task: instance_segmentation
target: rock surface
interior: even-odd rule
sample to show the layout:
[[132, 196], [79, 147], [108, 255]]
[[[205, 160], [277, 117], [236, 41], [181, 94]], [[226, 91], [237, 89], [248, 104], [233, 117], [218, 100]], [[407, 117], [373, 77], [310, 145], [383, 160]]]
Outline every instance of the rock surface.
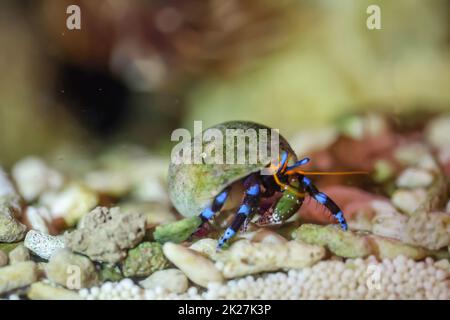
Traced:
[[71, 289], [79, 289], [93, 286], [98, 283], [98, 276], [94, 265], [87, 257], [73, 253], [66, 249], [62, 249], [53, 254], [45, 268], [45, 273], [48, 279], [55, 283]]
[[0, 268], [0, 294], [29, 285], [37, 280], [37, 270], [36, 263], [30, 261], [26, 261]]
[[80, 300], [81, 298], [76, 291], [74, 291], [41, 282], [34, 282], [31, 286], [27, 294], [28, 298], [32, 300]]
[[348, 258], [354, 258], [365, 257], [369, 255], [371, 251], [370, 245], [366, 239], [352, 232], [348, 231], [345, 232], [333, 226], [327, 226], [323, 227], [318, 225], [304, 224], [294, 232], [293, 237], [297, 240], [303, 241], [303, 242], [316, 245], [325, 246], [333, 253], [338, 256]]
[[420, 260], [428, 256], [434, 256], [442, 258], [446, 258], [450, 256], [444, 251], [437, 251], [418, 246], [411, 245], [395, 239], [369, 234], [357, 233], [350, 231], [343, 231], [331, 226], [324, 226], [304, 224], [294, 232], [293, 237], [296, 239], [307, 243], [326, 246], [332, 253], [340, 257], [349, 258], [364, 258], [374, 254], [381, 259], [393, 259], [401, 255], [416, 260]]
[[64, 235], [64, 241], [67, 247], [75, 251], [86, 255], [95, 261], [103, 262], [116, 263], [124, 259], [127, 254], [127, 250], [136, 246], [143, 238], [145, 234], [145, 229], [146, 217], [141, 213], [122, 213], [119, 208], [115, 207], [114, 208], [98, 207], [86, 215], [81, 226], [77, 229]]
[[160, 243], [152, 242], [142, 242], [136, 247], [128, 251], [127, 257], [124, 261], [122, 266], [122, 270], [123, 274], [127, 277], [143, 277], [151, 275], [153, 272], [167, 268], [169, 264], [163, 253], [162, 246]]
[[27, 248], [22, 244], [18, 246], [9, 253], [9, 260], [10, 264], [15, 264], [20, 262], [24, 262], [30, 260], [30, 254]]
[[221, 270], [225, 278], [234, 278], [257, 273], [280, 270], [281, 269], [298, 269], [310, 266], [319, 261], [325, 256], [325, 250], [323, 246], [304, 244], [294, 241], [279, 244], [269, 243], [253, 243], [247, 240], [241, 240], [232, 244], [230, 248], [219, 253], [215, 256], [216, 263], [216, 267]]
[[2, 267], [8, 264], [8, 256], [4, 251], [0, 250], [0, 267]]
[[138, 283], [144, 288], [147, 289], [152, 289], [161, 288], [166, 290], [170, 292], [179, 293], [185, 292], [188, 288], [188, 280], [184, 273], [177, 269], [168, 269], [164, 270], [157, 271], [144, 280]]
[[2, 168], [0, 166], [0, 242], [5, 242], [10, 243], [19, 241], [24, 238], [26, 231], [26, 226], [16, 220], [16, 216], [20, 216], [21, 213], [20, 196], [15, 192], [14, 187]]
[[187, 218], [174, 222], [156, 227], [153, 236], [159, 243], [173, 242], [174, 243], [180, 243], [188, 239], [198, 228], [201, 224], [202, 220], [197, 216]]

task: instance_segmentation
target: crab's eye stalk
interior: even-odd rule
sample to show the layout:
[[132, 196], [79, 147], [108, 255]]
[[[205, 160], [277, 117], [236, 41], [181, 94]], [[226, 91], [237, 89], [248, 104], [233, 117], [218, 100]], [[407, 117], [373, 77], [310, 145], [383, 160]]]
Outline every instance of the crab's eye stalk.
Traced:
[[306, 157], [298, 161], [294, 164], [292, 166], [288, 166], [286, 170], [289, 171], [297, 168], [298, 167], [302, 166], [310, 162], [310, 158]]
[[284, 151], [281, 156], [281, 160], [278, 169], [278, 173], [281, 172], [283, 172], [286, 168], [287, 163], [288, 159], [288, 152]]

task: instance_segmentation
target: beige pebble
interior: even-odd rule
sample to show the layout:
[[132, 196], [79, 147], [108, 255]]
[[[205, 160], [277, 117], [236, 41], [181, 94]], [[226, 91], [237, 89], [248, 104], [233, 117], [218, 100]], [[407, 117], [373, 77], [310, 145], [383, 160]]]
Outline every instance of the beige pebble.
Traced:
[[181, 270], [175, 269], [158, 270], [152, 274], [147, 278], [139, 283], [143, 288], [148, 289], [153, 289], [157, 287], [160, 287], [170, 292], [178, 293], [179, 294], [185, 292], [188, 288], [188, 279]]
[[56, 283], [71, 289], [77, 289], [91, 287], [98, 283], [98, 276], [94, 264], [85, 256], [78, 254], [76, 254], [66, 249], [61, 249], [54, 253], [45, 267], [45, 273], [48, 279]]
[[73, 291], [67, 289], [46, 284], [42, 282], [36, 282], [31, 285], [30, 289], [27, 294], [29, 299], [34, 300], [80, 300], [81, 298], [77, 292]]
[[412, 190], [399, 189], [394, 192], [391, 198], [392, 202], [398, 209], [407, 214], [410, 215], [414, 213], [426, 199], [427, 194], [425, 190], [421, 188], [416, 189]]
[[425, 132], [427, 141], [434, 146], [439, 148], [442, 147], [448, 148], [450, 145], [450, 116], [443, 116], [445, 117], [440, 116], [430, 121], [427, 125]]
[[6, 253], [1, 250], [0, 251], [0, 267], [2, 267], [8, 264], [8, 255]]
[[30, 260], [25, 262], [21, 262], [1, 268], [0, 271], [0, 294], [19, 288], [27, 286], [36, 281], [37, 277], [37, 271], [36, 264]]
[[9, 260], [10, 264], [15, 264], [20, 262], [24, 262], [30, 260], [30, 255], [29, 251], [25, 246], [21, 244], [12, 250], [9, 254]]
[[289, 241], [277, 233], [268, 229], [264, 228], [261, 228], [251, 234], [251, 235], [248, 239], [253, 242], [267, 243], [278, 244], [282, 244], [287, 242]]
[[223, 282], [223, 277], [221, 272], [217, 269], [212, 261], [195, 251], [178, 244], [170, 243], [165, 243], [163, 247], [163, 251], [166, 257], [176, 266], [193, 282], [203, 287], [207, 287], [208, 283], [213, 282]]
[[192, 244], [189, 248], [203, 254], [204, 255], [214, 260], [217, 254], [216, 250], [218, 242], [217, 240], [209, 238], [205, 238], [199, 240]]
[[412, 188], [427, 187], [433, 182], [433, 177], [431, 173], [426, 170], [421, 169], [417, 168], [407, 168], [399, 175], [396, 181], [397, 186], [403, 188]]

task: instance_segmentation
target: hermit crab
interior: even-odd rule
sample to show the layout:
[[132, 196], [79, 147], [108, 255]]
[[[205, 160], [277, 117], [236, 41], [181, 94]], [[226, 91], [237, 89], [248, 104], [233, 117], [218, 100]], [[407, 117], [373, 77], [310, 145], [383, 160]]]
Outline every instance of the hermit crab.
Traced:
[[[261, 124], [245, 121], [233, 121], [219, 124], [206, 130], [213, 129], [225, 138], [221, 141], [218, 137], [198, 140], [192, 139], [184, 143], [185, 151], [194, 149], [194, 143], [199, 143], [206, 152], [201, 153], [202, 159], [200, 163], [186, 162], [186, 155], [180, 152], [172, 155], [168, 178], [169, 196], [175, 208], [185, 217], [200, 216], [202, 223], [199, 230], [220, 212], [229, 197], [231, 189], [236, 183], [244, 186], [244, 194], [237, 209], [233, 220], [217, 243], [219, 249], [239, 231], [241, 227], [245, 229], [250, 220], [257, 214], [259, 218], [256, 224], [262, 225], [283, 223], [298, 211], [307, 195], [328, 209], [344, 231], [348, 228], [343, 213], [333, 200], [319, 190], [300, 168], [309, 162], [309, 157], [299, 160], [287, 141], [274, 130]], [[217, 152], [234, 152], [240, 149], [233, 144], [240, 138], [244, 141], [249, 137], [249, 132], [256, 132], [257, 137], [266, 132], [266, 139], [255, 148], [254, 142], [246, 143], [240, 150], [245, 154], [245, 158], [239, 162], [236, 155], [231, 156], [232, 161], [225, 161], [226, 155], [216, 158]], [[278, 145], [277, 154], [255, 161], [250, 161], [252, 152], [256, 149], [260, 152], [265, 150], [267, 155], [273, 152], [272, 139], [274, 134], [278, 135]], [[275, 199], [268, 205], [266, 199]], [[228, 139], [231, 131], [234, 139]], [[220, 158], [224, 161], [214, 161]]]

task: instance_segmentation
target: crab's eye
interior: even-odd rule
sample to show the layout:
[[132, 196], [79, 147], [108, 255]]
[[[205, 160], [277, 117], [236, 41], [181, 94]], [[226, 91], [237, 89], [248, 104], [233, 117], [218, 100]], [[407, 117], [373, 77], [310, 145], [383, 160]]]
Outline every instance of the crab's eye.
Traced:
[[278, 172], [283, 171], [285, 168], [286, 163], [288, 159], [288, 152], [284, 151], [281, 156], [281, 161], [278, 168]]

